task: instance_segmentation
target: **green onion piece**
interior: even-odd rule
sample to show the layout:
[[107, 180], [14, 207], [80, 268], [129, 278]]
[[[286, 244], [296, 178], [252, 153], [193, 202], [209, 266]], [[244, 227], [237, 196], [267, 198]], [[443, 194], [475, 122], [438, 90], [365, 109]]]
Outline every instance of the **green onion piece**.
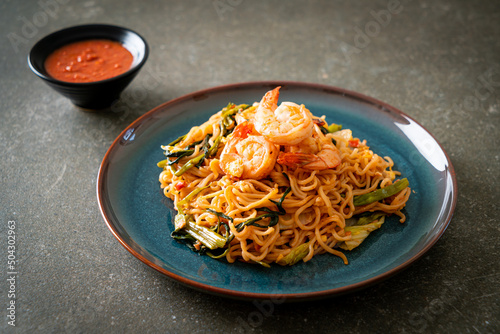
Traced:
[[168, 165], [168, 167], [172, 173], [172, 175], [173, 173], [174, 175], [177, 170], [174, 165]]
[[[230, 102], [222, 111], [222, 116], [224, 117], [236, 114], [240, 109], [243, 110], [244, 110], [250, 107], [249, 105], [245, 104], [235, 105], [234, 104]], [[235, 106], [231, 108], [230, 107], [234, 105]]]
[[210, 209], [206, 209], [206, 211], [216, 215], [217, 216], [221, 218], [223, 218], [229, 221], [233, 222], [233, 218], [229, 216], [228, 216], [223, 213]]
[[164, 160], [163, 160], [157, 163], [157, 166], [160, 168], [164, 168], [168, 165], [169, 161], [170, 160], [166, 159]]
[[342, 125], [333, 123], [329, 125], [328, 128], [327, 128], [330, 133], [333, 133], [341, 130], [342, 129]]
[[279, 260], [277, 263], [283, 266], [287, 265], [291, 266], [295, 264], [304, 258], [309, 252], [309, 242], [308, 242], [298, 246], [294, 249], [288, 254]]
[[225, 136], [230, 132], [230, 128], [234, 128], [235, 121], [234, 120], [234, 116], [238, 111], [243, 110], [244, 110], [250, 107], [251, 106], [246, 104], [234, 105], [233, 103], [229, 103], [226, 107], [222, 109], [222, 116], [223, 118], [221, 122], [221, 133], [224, 137]]
[[186, 147], [187, 149], [191, 149], [195, 147], [197, 145], [205, 141], [209, 141], [207, 140], [212, 136], [211, 134], [207, 134], [207, 135], [204, 139], [194, 142]]
[[[274, 226], [278, 223], [279, 219], [279, 213], [277, 212], [264, 207], [265, 208], [260, 208], [258, 209], [264, 211], [268, 212], [268, 213], [252, 218], [249, 219], [235, 226], [236, 227], [237, 231], [241, 231], [246, 226], [255, 226], [261, 228], [266, 228]], [[258, 224], [256, 222], [265, 218], [272, 218], [267, 226]]]
[[184, 150], [170, 151], [170, 147], [169, 147], [165, 150], [164, 155], [167, 157], [182, 157], [190, 155], [195, 151], [191, 149], [189, 150]]
[[404, 189], [409, 186], [409, 181], [405, 178], [393, 183], [393, 184], [382, 189], [378, 189], [369, 193], [361, 195], [354, 196], [353, 202], [354, 206], [361, 206], [369, 204], [387, 198], [396, 194]]
[[[182, 155], [178, 157], [175, 160], [171, 161], [168, 162], [168, 164], [169, 166], [177, 164], [184, 156]], [[186, 155], [188, 155], [187, 153]]]
[[178, 137], [178, 138], [167, 145], [168, 146], [173, 146], [183, 140], [186, 136], [187, 135], [185, 135]]
[[[282, 204], [285, 198], [291, 190], [291, 187], [288, 187], [278, 202], [275, 201], [270, 199], [270, 201], [274, 203], [278, 208], [279, 212], [279, 213], [277, 214], [282, 215], [286, 214], [286, 212], [282, 206]], [[287, 178], [288, 180], [288, 176], [284, 173], [283, 173]]]
[[222, 139], [222, 135], [219, 135], [214, 141], [213, 146], [208, 149], [205, 154], [206, 157], [209, 158], [213, 157], [217, 153], [219, 145]]
[[233, 218], [222, 213], [211, 209], [206, 209], [206, 211], [216, 215], [218, 218], [218, 224], [215, 229], [214, 231], [220, 234], [220, 226], [222, 225], [224, 226], [226, 230], [225, 236], [228, 244], [233, 240], [234, 236], [234, 235], [231, 231], [229, 226], [227, 222], [223, 222], [219, 219], [222, 218], [228, 220], [229, 222], [233, 222]]
[[[289, 186], [282, 196], [279, 201], [269, 200], [273, 203], [278, 207], [278, 211], [274, 211], [266, 207], [256, 209], [262, 211], [268, 212], [267, 213], [247, 220], [235, 226], [237, 231], [241, 231], [245, 226], [255, 226], [261, 228], [266, 228], [274, 226], [279, 222], [279, 216], [287, 213], [282, 206], [282, 204], [285, 198], [291, 190]], [[265, 218], [271, 218], [269, 224], [266, 226], [258, 224], [256, 222]]]
[[200, 160], [204, 158], [205, 156], [205, 154], [201, 154], [201, 155], [191, 159], [178, 170], [176, 171], [174, 175], [176, 176], [180, 176], [188, 170], [193, 167], [200, 162]]
[[210, 186], [204, 186], [206, 187], [197, 188], [195, 189], [180, 201], [177, 204], [177, 208], [178, 212], [182, 214], [183, 213], [182, 206], [188, 203], [192, 198], [205, 189], [209, 187]]
[[175, 225], [176, 229], [175, 232], [179, 232], [181, 230], [187, 233], [197, 240], [201, 242], [205, 246], [213, 250], [219, 248], [223, 248], [226, 244], [226, 238], [222, 237], [220, 234], [216, 233], [205, 227], [197, 225], [192, 216], [183, 214], [177, 214], [175, 217]]

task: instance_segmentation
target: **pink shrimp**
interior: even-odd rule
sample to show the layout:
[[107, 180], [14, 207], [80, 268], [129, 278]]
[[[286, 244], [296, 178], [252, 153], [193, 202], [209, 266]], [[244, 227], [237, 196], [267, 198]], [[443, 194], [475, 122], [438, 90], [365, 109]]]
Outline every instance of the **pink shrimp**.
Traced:
[[274, 144], [268, 141], [262, 136], [256, 132], [252, 123], [244, 122], [235, 128], [230, 138], [226, 144], [220, 157], [220, 166], [224, 173], [235, 179], [261, 179], [267, 176], [273, 170], [279, 150]]
[[275, 144], [284, 145], [296, 145], [306, 138], [311, 136], [313, 129], [313, 120], [311, 112], [306, 109], [304, 105], [299, 105], [292, 102], [283, 102], [278, 107], [279, 92], [280, 86], [270, 91], [265, 94], [256, 110], [255, 116], [253, 121], [255, 125], [255, 129], [268, 140]]
[[292, 168], [296, 168], [300, 167], [309, 170], [322, 170], [334, 168], [341, 163], [341, 158], [339, 150], [335, 146], [328, 137], [320, 136], [317, 132], [311, 137], [307, 138], [297, 145], [285, 147], [285, 152], [280, 152], [277, 162], [282, 165], [285, 165]]

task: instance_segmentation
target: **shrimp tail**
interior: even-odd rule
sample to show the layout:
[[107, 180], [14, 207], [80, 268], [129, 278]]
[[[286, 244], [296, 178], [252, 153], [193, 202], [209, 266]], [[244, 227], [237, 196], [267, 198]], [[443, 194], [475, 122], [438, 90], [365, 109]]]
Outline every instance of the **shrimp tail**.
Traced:
[[280, 165], [285, 165], [292, 168], [302, 167], [309, 170], [322, 170], [334, 168], [340, 164], [341, 160], [338, 151], [328, 148], [321, 151], [317, 154], [304, 153], [296, 152], [280, 152], [277, 161]]
[[275, 110], [278, 106], [279, 94], [279, 90], [282, 86], [279, 86], [274, 89], [267, 92], [263, 97], [260, 103], [260, 105], [270, 110]]
[[278, 157], [277, 162], [282, 165], [285, 165], [292, 168], [297, 168], [319, 160], [319, 158], [313, 154], [303, 153], [293, 153], [287, 152], [289, 153], [280, 152], [279, 156]]
[[255, 129], [253, 124], [249, 122], [243, 122], [233, 130], [233, 138], [235, 138], [239, 141], [246, 138], [251, 134], [255, 134]]

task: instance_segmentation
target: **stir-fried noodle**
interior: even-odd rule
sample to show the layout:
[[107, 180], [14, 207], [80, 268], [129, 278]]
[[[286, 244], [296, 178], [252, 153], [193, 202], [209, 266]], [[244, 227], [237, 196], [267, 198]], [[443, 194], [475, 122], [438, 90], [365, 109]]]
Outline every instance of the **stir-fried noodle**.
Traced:
[[339, 256], [347, 265], [347, 259], [343, 252], [357, 246], [374, 230], [380, 227], [387, 215], [397, 215], [403, 223], [406, 217], [402, 211], [411, 193], [407, 179], [395, 180], [401, 174], [393, 169], [394, 164], [390, 157], [382, 157], [371, 151], [365, 140], [352, 137], [352, 131], [335, 124], [328, 124], [325, 119], [316, 117], [303, 105], [285, 102], [278, 107], [279, 86], [265, 95], [260, 103], [251, 106], [230, 104], [201, 125], [193, 127], [187, 134], [163, 148], [167, 157], [157, 165], [163, 168], [159, 179], [165, 195], [173, 200], [178, 211], [172, 236], [197, 252], [217, 258], [225, 257], [231, 263], [237, 260], [259, 263], [266, 266], [274, 262], [283, 265], [292, 265], [301, 260], [308, 261], [315, 255], [327, 252]]

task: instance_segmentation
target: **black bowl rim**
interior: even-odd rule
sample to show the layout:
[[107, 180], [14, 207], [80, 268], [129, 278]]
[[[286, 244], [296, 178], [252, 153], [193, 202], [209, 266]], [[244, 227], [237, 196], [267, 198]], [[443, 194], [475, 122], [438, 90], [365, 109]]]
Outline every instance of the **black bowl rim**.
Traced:
[[[33, 45], [28, 55], [28, 64], [33, 73], [34, 73], [39, 77], [53, 84], [71, 87], [88, 87], [111, 82], [127, 76], [139, 70], [144, 65], [148, 58], [149, 54], [149, 47], [145, 38], [134, 30], [117, 25], [103, 24], [97, 23], [95, 24], [88, 24], [71, 26], [53, 32], [45, 36]], [[139, 54], [140, 58], [140, 61], [125, 72], [116, 76], [103, 80], [88, 82], [69, 82], [56, 79], [39, 71], [33, 63], [33, 51], [41, 44], [55, 35], [60, 34], [74, 30], [93, 28], [99, 28], [97, 27], [110, 29], [109, 28], [121, 30], [135, 35], [144, 43], [144, 52]], [[89, 40], [93, 36], [89, 35]], [[77, 39], [81, 41], [85, 39]], [[52, 52], [56, 50], [51, 50]]]

